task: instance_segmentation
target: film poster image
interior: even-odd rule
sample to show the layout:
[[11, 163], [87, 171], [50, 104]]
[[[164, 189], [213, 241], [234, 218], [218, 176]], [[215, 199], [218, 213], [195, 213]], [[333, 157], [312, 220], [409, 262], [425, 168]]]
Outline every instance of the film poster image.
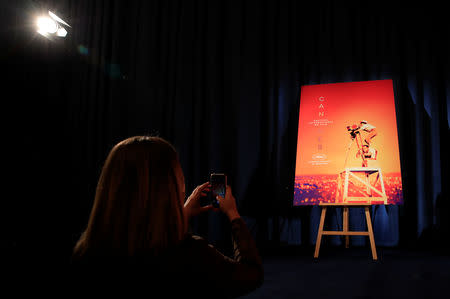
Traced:
[[[393, 84], [392, 80], [377, 80], [373, 81], [312, 85], [302, 86], [301, 91], [298, 130], [294, 193], [293, 206], [308, 205], [317, 205], [321, 202], [331, 203], [336, 202], [341, 202], [346, 169], [355, 170], [348, 181], [347, 190], [347, 196], [354, 198], [367, 198], [371, 204], [403, 204], [402, 184], [397, 129]], [[384, 201], [369, 200], [380, 195], [385, 194]]]

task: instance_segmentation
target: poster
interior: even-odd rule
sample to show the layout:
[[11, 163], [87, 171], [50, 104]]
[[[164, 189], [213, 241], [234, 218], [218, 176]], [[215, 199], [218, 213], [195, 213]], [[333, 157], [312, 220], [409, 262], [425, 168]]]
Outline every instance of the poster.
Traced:
[[392, 80], [376, 80], [372, 81], [312, 85], [306, 85], [301, 87], [294, 189], [293, 206], [316, 205], [322, 202], [327, 203], [358, 202], [377, 204], [403, 204], [402, 182], [393, 84]]

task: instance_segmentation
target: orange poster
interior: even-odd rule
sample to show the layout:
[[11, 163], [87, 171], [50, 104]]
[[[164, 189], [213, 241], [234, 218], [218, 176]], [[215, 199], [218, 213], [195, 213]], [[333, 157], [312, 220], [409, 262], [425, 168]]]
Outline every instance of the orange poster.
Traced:
[[307, 205], [316, 205], [322, 202], [368, 202], [372, 204], [403, 204], [403, 198], [400, 162], [393, 86], [392, 79], [371, 81], [313, 85], [302, 86], [301, 91], [298, 130], [294, 196], [294, 206]]

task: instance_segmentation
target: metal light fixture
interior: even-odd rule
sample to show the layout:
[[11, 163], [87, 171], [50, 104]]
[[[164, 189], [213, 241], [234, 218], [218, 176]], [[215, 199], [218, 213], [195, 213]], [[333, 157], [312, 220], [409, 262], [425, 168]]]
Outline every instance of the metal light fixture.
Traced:
[[45, 37], [50, 38], [54, 36], [59, 37], [66, 37], [68, 32], [64, 26], [71, 27], [71, 26], [56, 15], [52, 12], [48, 10], [48, 16], [44, 16], [38, 17], [36, 22], [37, 28], [37, 32]]

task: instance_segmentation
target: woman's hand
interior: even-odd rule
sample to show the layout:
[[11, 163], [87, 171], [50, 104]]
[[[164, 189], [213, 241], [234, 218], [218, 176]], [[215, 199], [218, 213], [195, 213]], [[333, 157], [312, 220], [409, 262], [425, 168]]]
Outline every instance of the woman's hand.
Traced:
[[184, 212], [186, 216], [186, 217], [188, 221], [191, 217], [196, 216], [202, 213], [213, 209], [212, 205], [201, 206], [200, 203], [201, 198], [207, 196], [207, 192], [209, 192], [211, 186], [209, 182], [207, 182], [196, 187], [190, 196], [189, 196], [184, 205]]
[[237, 210], [236, 203], [236, 201], [232, 193], [231, 187], [227, 185], [226, 191], [225, 198], [218, 196], [220, 210], [225, 214], [226, 214], [230, 221], [232, 221], [235, 219], [240, 217], [240, 215]]

